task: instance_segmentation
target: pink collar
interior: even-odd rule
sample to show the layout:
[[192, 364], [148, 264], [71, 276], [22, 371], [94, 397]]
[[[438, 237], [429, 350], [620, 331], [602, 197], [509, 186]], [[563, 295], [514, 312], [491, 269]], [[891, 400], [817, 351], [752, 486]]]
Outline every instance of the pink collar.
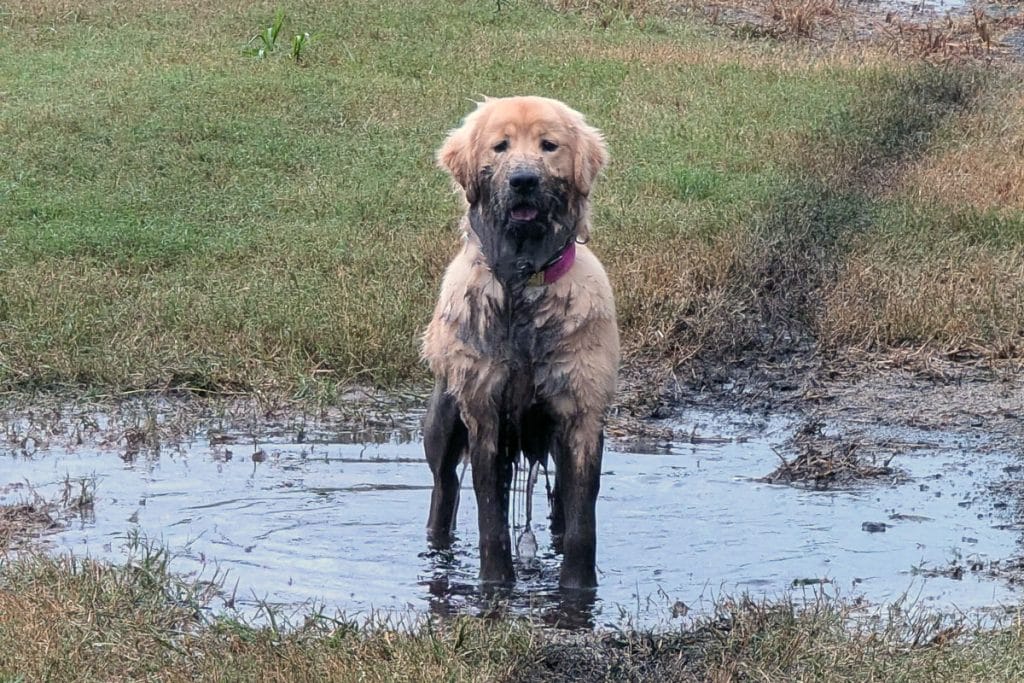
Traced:
[[553, 284], [567, 273], [572, 267], [575, 261], [576, 251], [576, 241], [572, 240], [559, 257], [542, 271], [537, 275], [543, 274], [543, 284]]

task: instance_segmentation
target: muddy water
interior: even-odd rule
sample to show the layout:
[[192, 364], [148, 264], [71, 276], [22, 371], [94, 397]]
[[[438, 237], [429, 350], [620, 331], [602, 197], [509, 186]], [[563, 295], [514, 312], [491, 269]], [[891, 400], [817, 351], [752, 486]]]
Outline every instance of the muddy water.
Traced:
[[[779, 463], [773, 448], [790, 433], [787, 421], [755, 422], [747, 418], [690, 414], [668, 425], [697, 438], [647, 445], [612, 441], [606, 454], [599, 507], [599, 588], [596, 602], [582, 623], [660, 625], [688, 610], [691, 616], [708, 610], [715, 596], [745, 593], [773, 598], [819, 590], [881, 604], [904, 595], [934, 608], [966, 610], [1016, 602], [1017, 597], [1005, 584], [970, 571], [957, 578], [932, 574], [953, 564], [981, 566], [1014, 554], [1022, 536], [1009, 522], [1007, 509], [988, 490], [1006, 476], [1009, 458], [974, 453], [973, 444], [954, 444], [934, 432], [891, 435], [918, 446], [892, 461], [907, 476], [846, 491], [814, 491], [757, 482]], [[286, 429], [262, 438], [240, 433], [190, 439], [124, 459], [124, 447], [48, 447], [27, 455], [15, 450], [0, 456], [0, 485], [25, 481], [43, 497], [58, 497], [66, 479], [95, 481], [95, 512], [50, 538], [57, 551], [124, 561], [127, 535], [135, 530], [175, 553], [174, 570], [209, 578], [219, 571], [240, 607], [253, 613], [259, 600], [301, 612], [311, 600], [354, 617], [376, 611], [479, 611], [483, 602], [476, 589], [475, 506], [467, 475], [459, 516], [459, 541], [451, 552], [428, 553], [423, 532], [431, 481], [414, 431], [309, 433]], [[558, 560], [549, 550], [543, 476], [534, 495], [535, 554], [525, 549], [518, 566], [521, 579], [510, 599], [514, 610], [564, 617], [556, 587]], [[0, 493], [0, 504], [24, 500], [26, 488]], [[525, 515], [519, 494], [514, 517], [521, 526]], [[865, 523], [885, 523], [885, 531], [866, 532]]]

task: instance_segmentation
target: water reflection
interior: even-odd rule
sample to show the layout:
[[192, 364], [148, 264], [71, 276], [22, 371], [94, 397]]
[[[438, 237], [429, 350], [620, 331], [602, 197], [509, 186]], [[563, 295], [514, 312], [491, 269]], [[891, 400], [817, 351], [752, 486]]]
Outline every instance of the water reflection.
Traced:
[[419, 582], [429, 593], [429, 612], [443, 618], [469, 613], [488, 618], [526, 615], [557, 628], [573, 629], [594, 628], [597, 602], [597, 589], [574, 590], [561, 589], [558, 585], [559, 574], [557, 561], [553, 555], [548, 555], [546, 563], [516, 561], [516, 587], [481, 585], [476, 579], [476, 568], [467, 553], [462, 555], [453, 551], [432, 550], [420, 555], [428, 562], [428, 577]]

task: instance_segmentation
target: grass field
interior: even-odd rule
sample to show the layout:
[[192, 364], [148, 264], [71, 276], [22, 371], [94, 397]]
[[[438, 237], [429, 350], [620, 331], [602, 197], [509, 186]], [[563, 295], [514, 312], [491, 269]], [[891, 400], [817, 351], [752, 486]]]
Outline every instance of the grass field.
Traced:
[[[596, 248], [608, 266], [618, 297], [628, 367], [678, 367], [689, 362], [773, 354], [809, 345], [833, 354], [904, 347], [1020, 359], [1024, 354], [1024, 111], [1019, 70], [961, 62], [937, 66], [853, 46], [824, 52], [810, 44], [744, 39], [652, 3], [424, 2], [396, 4], [288, 2], [276, 50], [261, 58], [248, 53], [249, 40], [275, 20], [273, 3], [12, 0], [0, 5], [0, 207], [0, 386], [7, 390], [68, 387], [103, 392], [182, 387], [205, 391], [273, 391], [305, 396], [357, 381], [389, 385], [424, 378], [416, 349], [445, 263], [456, 248], [456, 205], [432, 152], [480, 94], [540, 93], [570, 102], [606, 133], [614, 160], [595, 192]], [[293, 60], [290, 36], [307, 32], [312, 38]]]

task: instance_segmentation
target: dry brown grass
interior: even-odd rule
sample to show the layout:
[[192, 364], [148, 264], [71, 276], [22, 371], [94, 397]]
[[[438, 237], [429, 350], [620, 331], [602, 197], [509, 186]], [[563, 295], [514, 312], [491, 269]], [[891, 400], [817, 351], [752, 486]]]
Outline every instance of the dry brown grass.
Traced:
[[950, 239], [910, 251], [894, 243], [864, 242], [848, 259], [839, 277], [823, 293], [823, 311], [818, 323], [819, 340], [830, 349], [857, 348], [867, 351], [913, 346], [952, 356], [1012, 358], [1021, 356], [1024, 336], [1024, 246], [1000, 250]]
[[1008, 77], [1005, 86], [991, 90], [980, 104], [958, 118], [948, 140], [933, 154], [920, 160], [908, 169], [900, 190], [918, 200], [951, 206], [970, 207], [983, 211], [1024, 211], [1024, 70], [1015, 77]]
[[979, 59], [990, 60], [1007, 55], [1012, 51], [1001, 41], [1007, 34], [1024, 26], [1024, 18], [1017, 13], [992, 12], [980, 7], [974, 7], [970, 14], [957, 16], [948, 13], [945, 17], [925, 20], [904, 16], [894, 11], [887, 12], [884, 22], [871, 21], [871, 30], [874, 40], [896, 55], [938, 62], [966, 59]]
[[849, 487], [868, 480], [883, 478], [890, 480], [900, 477], [901, 473], [889, 465], [892, 458], [878, 458], [876, 449], [871, 449], [871, 456], [860, 454], [860, 442], [847, 439], [840, 435], [826, 435], [823, 430], [824, 422], [811, 417], [803, 423], [794, 435], [784, 444], [783, 449], [796, 453], [792, 459], [787, 460], [781, 452], [776, 451], [781, 461], [779, 468], [759, 479], [764, 482], [822, 489]]
[[253, 10], [273, 13], [276, 4], [272, 2], [251, 2], [229, 1], [214, 3], [207, 0], [148, 0], [144, 2], [126, 2], [122, 0], [8, 0], [3, 7], [10, 22], [15, 25], [24, 23], [37, 24], [49, 23], [56, 25], [81, 22], [101, 18], [125, 21], [144, 15], [154, 15], [171, 12], [184, 12], [198, 20], [232, 14], [241, 16]]
[[768, 0], [765, 10], [765, 15], [771, 19], [770, 30], [773, 35], [779, 37], [793, 36], [806, 38], [814, 36], [822, 25], [836, 19], [843, 12], [837, 0]]
[[643, 359], [672, 358], [678, 363], [683, 363], [706, 349], [707, 345], [717, 345], [735, 335], [735, 318], [742, 303], [736, 300], [734, 273], [750, 255], [750, 234], [737, 231], [721, 235], [707, 241], [679, 238], [665, 243], [659, 252], [653, 254], [645, 250], [630, 254], [615, 254], [607, 259], [618, 287], [617, 303], [622, 327], [633, 332], [624, 338], [626, 355], [643, 363]]
[[711, 24], [727, 27], [735, 36], [743, 38], [771, 38], [777, 40], [787, 40], [816, 41], [828, 38], [832, 39], [847, 32], [855, 14], [837, 0], [726, 0], [721, 2], [705, 3], [692, 0], [689, 4], [691, 11], [704, 16]]

